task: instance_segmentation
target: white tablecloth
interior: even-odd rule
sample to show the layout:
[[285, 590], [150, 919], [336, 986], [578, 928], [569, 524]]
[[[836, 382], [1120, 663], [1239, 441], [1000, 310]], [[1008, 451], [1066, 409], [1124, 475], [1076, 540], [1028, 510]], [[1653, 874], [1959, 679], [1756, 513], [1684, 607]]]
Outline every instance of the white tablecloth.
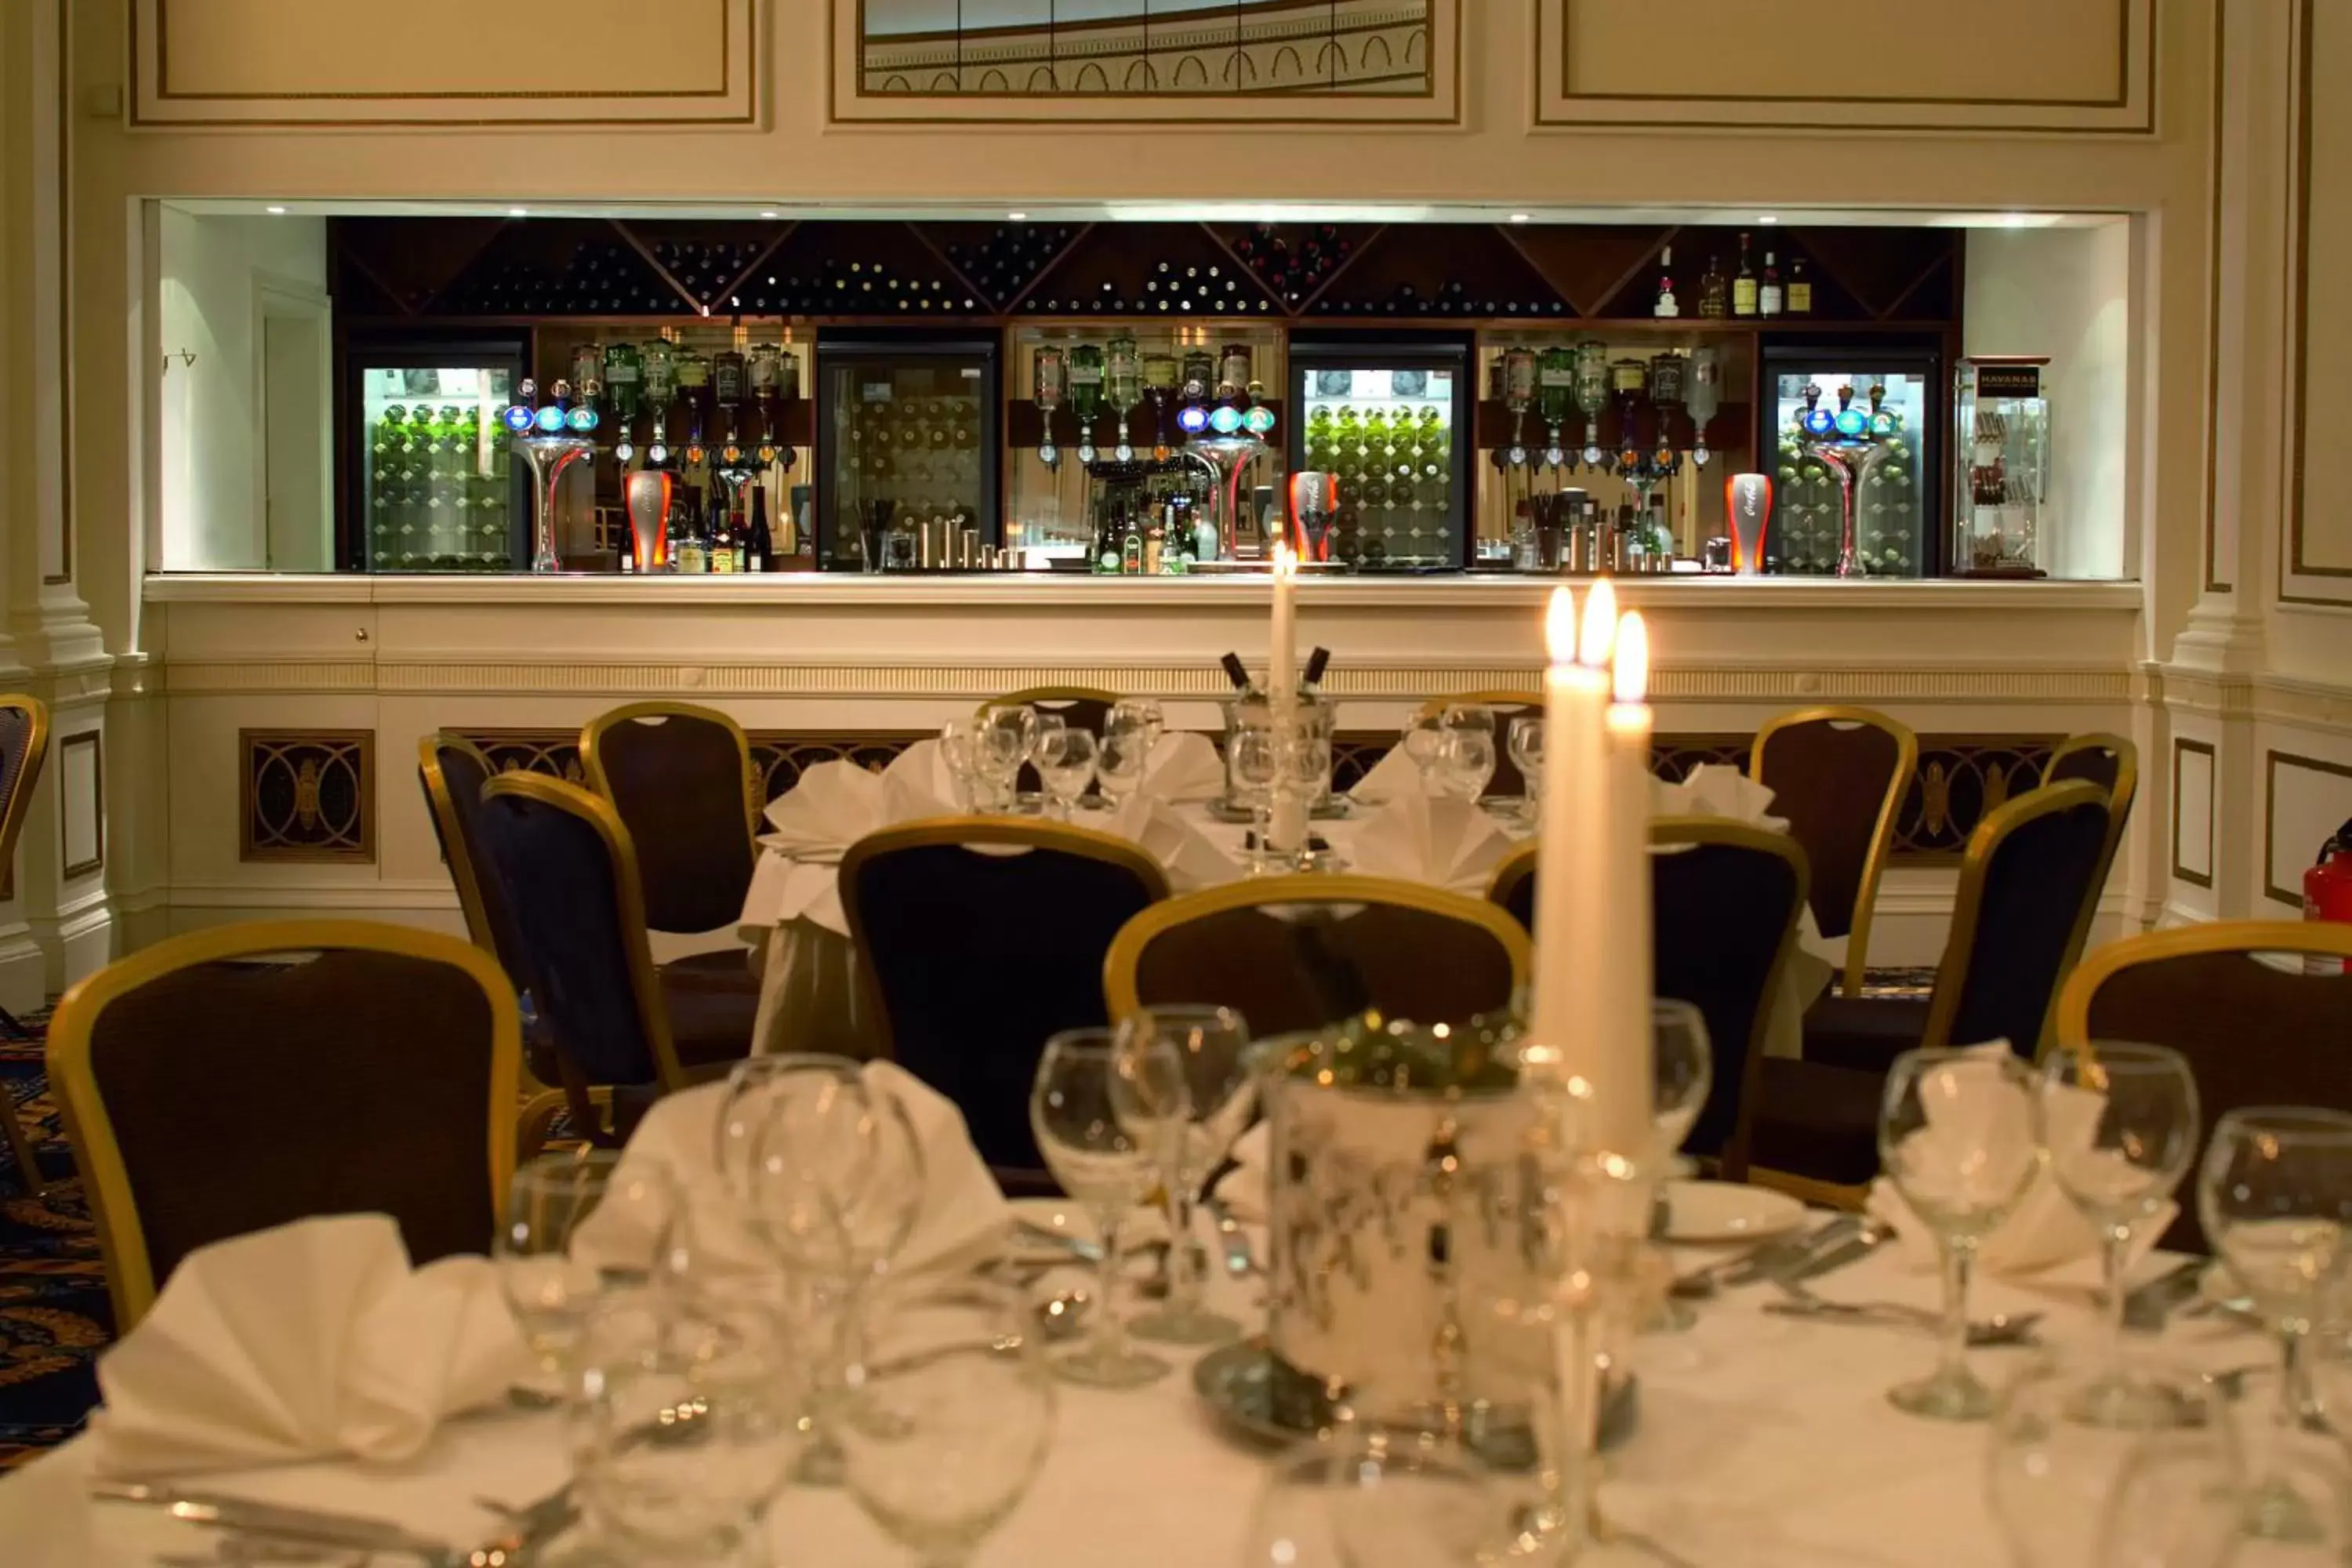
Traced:
[[[1983, 1500], [1985, 1427], [1921, 1421], [1893, 1410], [1884, 1390], [1929, 1367], [1936, 1347], [1924, 1331], [1819, 1324], [1762, 1313], [1774, 1288], [1760, 1285], [1704, 1303], [1693, 1331], [1639, 1339], [1632, 1361], [1641, 1382], [1636, 1433], [1607, 1463], [1603, 1512], [1706, 1568], [2004, 1568], [2008, 1562]], [[1144, 1391], [1109, 1393], [1064, 1386], [1055, 1446], [1028, 1498], [977, 1556], [981, 1564], [1213, 1568], [1239, 1562], [1265, 1458], [1223, 1435], [1191, 1389], [1188, 1353], [1156, 1347], [1180, 1363], [1177, 1374]], [[191, 1483], [209, 1491], [383, 1517], [456, 1543], [488, 1538], [499, 1523], [474, 1498], [520, 1504], [551, 1491], [565, 1473], [560, 1418], [551, 1414], [503, 1413], [448, 1424], [415, 1462], [387, 1469], [330, 1462], [204, 1477]], [[0, 1482], [0, 1559], [11, 1568], [126, 1568], [211, 1551], [201, 1532], [145, 1510], [84, 1500], [93, 1448], [84, 1437]], [[908, 1561], [839, 1491], [787, 1490], [772, 1512], [774, 1562], [898, 1568]], [[1990, 1279], [1978, 1285], [1976, 1310], [2047, 1309], [2042, 1339], [2061, 1347], [2093, 1333], [2095, 1319], [2080, 1293], [2027, 1289]], [[2163, 1344], [2168, 1358], [2208, 1371], [2263, 1362], [2265, 1342], [2208, 1319], [2176, 1320]], [[1822, 1295], [1932, 1303], [1935, 1281], [1906, 1268], [1891, 1247], [1816, 1283]], [[1979, 1373], [1995, 1383], [2024, 1364], [2026, 1351], [1974, 1352]], [[1225, 1307], [1246, 1313], [1250, 1298], [1220, 1280]]]

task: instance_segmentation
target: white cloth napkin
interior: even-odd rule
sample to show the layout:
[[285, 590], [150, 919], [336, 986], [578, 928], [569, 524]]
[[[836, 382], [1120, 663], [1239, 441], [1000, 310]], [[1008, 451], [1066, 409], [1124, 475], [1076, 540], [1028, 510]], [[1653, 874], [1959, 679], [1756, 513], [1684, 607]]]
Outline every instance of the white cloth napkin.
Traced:
[[[2099, 1231], [2071, 1200], [2052, 1173], [2051, 1164], [2063, 1160], [2078, 1180], [2094, 1179], [2106, 1156], [2093, 1147], [2102, 1112], [2103, 1097], [2090, 1090], [2068, 1089], [2043, 1100], [2049, 1161], [2009, 1216], [1980, 1246], [1977, 1260], [1983, 1270], [2006, 1277], [2032, 1277], [2044, 1283], [2095, 1286], [2102, 1279]], [[2021, 1092], [1987, 1071], [1979, 1079], [1957, 1068], [1950, 1098], [1929, 1102], [1928, 1124], [1910, 1136], [1951, 1142], [1963, 1149], [1997, 1142], [1995, 1097]], [[1918, 1219], [1890, 1178], [1874, 1180], [1866, 1207], [1871, 1215], [1894, 1228], [1902, 1258], [1916, 1270], [1933, 1271], [1940, 1267], [1933, 1235]], [[2178, 1206], [2168, 1202], [2136, 1229], [2127, 1267], [2142, 1259], [2170, 1224]], [[1974, 1054], [1989, 1061], [2011, 1053], [2005, 1040], [1975, 1047]], [[2013, 1119], [2000, 1117], [1998, 1125], [2014, 1126]]]
[[1378, 805], [1424, 794], [1423, 776], [1401, 742], [1391, 747], [1349, 792], [1352, 798], [1366, 805]]
[[[969, 1267], [1001, 1246], [1010, 1216], [1004, 1198], [975, 1149], [956, 1105], [892, 1062], [872, 1062], [862, 1069], [869, 1091], [888, 1094], [903, 1107], [922, 1153], [924, 1191], [915, 1225], [891, 1265], [894, 1275]], [[624, 1152], [617, 1173], [624, 1177], [641, 1161], [659, 1167], [694, 1218], [696, 1242], [706, 1250], [706, 1261], [720, 1269], [772, 1268], [770, 1256], [741, 1218], [718, 1167], [718, 1120], [730, 1086], [715, 1082], [666, 1096], [646, 1113]], [[609, 1205], [599, 1207], [582, 1228], [578, 1244], [597, 1258], [624, 1264], [649, 1256], [655, 1240], [645, 1235], [643, 1213], [625, 1209], [608, 1215]]]
[[848, 934], [839, 898], [837, 870], [843, 852], [858, 839], [888, 825], [956, 813], [952, 792], [936, 742], [927, 740], [908, 748], [880, 774], [846, 761], [822, 762], [807, 769], [793, 788], [767, 805], [764, 815], [770, 828], [759, 840], [766, 850], [756, 864], [737, 932], [747, 943], [759, 944], [772, 927], [803, 917], [837, 934]]
[[103, 1472], [119, 1477], [153, 1477], [346, 1455], [374, 1462], [400, 1462], [422, 1451], [441, 1418], [498, 1399], [535, 1369], [487, 1258], [457, 1257], [413, 1269], [394, 1220], [371, 1213], [306, 1219], [201, 1247], [182, 1260], [147, 1316], [98, 1363], [104, 1405], [90, 1417]]
[[1237, 863], [1202, 833], [1191, 817], [1170, 802], [1138, 794], [1104, 817], [1091, 818], [1084, 824], [1133, 841], [1164, 868], [1173, 891], [1184, 892], [1233, 880], [1240, 872]]
[[1229, 1207], [1235, 1219], [1247, 1223], [1265, 1223], [1268, 1217], [1268, 1180], [1271, 1159], [1271, 1121], [1262, 1120], [1244, 1131], [1227, 1152], [1234, 1166], [1219, 1183], [1215, 1190], [1217, 1197]]
[[1226, 780], [1223, 765], [1210, 737], [1195, 731], [1162, 732], [1147, 758], [1139, 795], [1168, 802], [1192, 802], [1218, 798], [1225, 793]]
[[1654, 779], [1652, 815], [1723, 817], [1780, 833], [1789, 830], [1787, 819], [1768, 814], [1775, 792], [1735, 767], [1717, 763], [1701, 763], [1680, 782]]
[[1355, 872], [1432, 884], [1460, 892], [1483, 895], [1496, 866], [1517, 847], [1517, 842], [1491, 815], [1475, 803], [1458, 798], [1433, 798], [1415, 791], [1393, 798], [1363, 819], [1349, 850]]

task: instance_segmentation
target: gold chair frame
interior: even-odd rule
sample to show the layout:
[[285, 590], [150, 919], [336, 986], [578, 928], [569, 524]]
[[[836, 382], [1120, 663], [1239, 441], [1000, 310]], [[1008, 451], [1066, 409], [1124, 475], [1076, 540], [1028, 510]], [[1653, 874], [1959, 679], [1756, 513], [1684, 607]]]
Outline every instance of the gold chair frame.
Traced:
[[[13, 867], [16, 849], [49, 744], [50, 720], [46, 703], [27, 694], [0, 694], [0, 710], [21, 710], [28, 717], [25, 759], [11, 790], [0, 805], [0, 868]], [[0, 1133], [5, 1135], [29, 1197], [46, 1199], [49, 1187], [40, 1170], [29, 1133], [24, 1128], [13, 1103], [0, 1096]], [[0, 1022], [21, 1039], [30, 1039], [30, 1033], [10, 1015], [0, 1008]]]
[[2129, 738], [2111, 732], [2092, 731], [2072, 736], [2054, 748], [2042, 771], [2042, 781], [2046, 787], [2062, 759], [2075, 753], [2093, 751], [2111, 751], [2116, 758], [2116, 782], [2110, 794], [2110, 817], [2107, 836], [2095, 878], [2096, 893], [2087, 904], [2068, 952], [2066, 973], [2076, 967], [2087, 944], [2090, 929], [2119, 850], [2130, 807], [2136, 798], [2137, 777], [2137, 747]]
[[1121, 929], [1105, 958], [1104, 988], [1111, 1021], [1120, 1023], [1141, 1008], [1137, 975], [1143, 952], [1158, 935], [1193, 920], [1237, 910], [1276, 905], [1375, 904], [1420, 910], [1486, 930], [1506, 950], [1516, 994], [1528, 984], [1533, 958], [1528, 935], [1507, 910], [1487, 900], [1402, 879], [1343, 874], [1307, 872], [1247, 879], [1173, 898], [1141, 911]]
[[[836, 879], [840, 899], [856, 950], [865, 953], [867, 941], [858, 890], [858, 873], [869, 859], [900, 850], [943, 846], [991, 845], [1024, 848], [1045, 848], [1122, 868], [1133, 873], [1151, 895], [1156, 909], [1171, 897], [1165, 868], [1130, 840], [1094, 829], [1016, 817], [972, 815], [920, 819], [883, 828], [853, 843], [844, 854]], [[894, 1055], [887, 1012], [871, 963], [860, 960], [857, 970], [880, 1032], [877, 1048], [885, 1058]]]
[[1769, 739], [1782, 730], [1817, 722], [1855, 722], [1892, 735], [1897, 744], [1896, 766], [1883, 801], [1856, 890], [1854, 913], [1847, 940], [1847, 952], [1841, 985], [1843, 995], [1859, 996], [1865, 977], [1868, 940], [1874, 922], [1877, 889], [1893, 847], [1900, 808], [1917, 770], [1918, 744], [1916, 734], [1907, 726], [1874, 710], [1855, 706], [1827, 705], [1798, 710], [1774, 716], [1759, 728], [1751, 745], [1748, 776], [1764, 784], [1764, 764]]
[[[471, 942], [496, 962], [499, 959], [480, 890], [479, 872], [467, 847], [453, 795], [439, 753], [445, 746], [471, 755], [482, 765], [487, 780], [499, 777], [500, 770], [477, 744], [463, 736], [444, 731], [419, 738], [419, 772]], [[522, 1098], [518, 1133], [520, 1157], [527, 1161], [543, 1151], [554, 1118], [568, 1103], [565, 1090], [538, 1079], [526, 1060], [521, 1070]], [[590, 1089], [590, 1099], [609, 1104], [609, 1090]]]
[[741, 725], [728, 713], [706, 706], [669, 700], [651, 700], [625, 704], [591, 719], [582, 729], [579, 744], [583, 775], [589, 789], [601, 799], [614, 800], [610, 781], [601, 755], [603, 739], [618, 725], [644, 719], [689, 719], [722, 726], [731, 736], [739, 759], [744, 809], [743, 825], [755, 861], [760, 850], [756, 840], [765, 804], [760, 775], [754, 765], [748, 736]]
[[2352, 972], [2352, 926], [2336, 922], [2293, 921], [2224, 921], [2148, 932], [2125, 938], [2094, 951], [2077, 965], [2060, 991], [2055, 1008], [2055, 1047], [2088, 1056], [2092, 1049], [2088, 1015], [2100, 987], [2122, 971], [2151, 963], [2218, 952], [2254, 953], [2278, 952], [2341, 959]]
[[468, 942], [422, 929], [371, 921], [293, 920], [227, 925], [172, 938], [119, 961], [73, 986], [58, 1004], [48, 1035], [47, 1059], [100, 1238], [118, 1337], [131, 1330], [153, 1302], [156, 1288], [143, 1229], [122, 1157], [91, 1061], [92, 1033], [107, 1005], [156, 980], [195, 965], [295, 952], [337, 950], [371, 952], [436, 962], [463, 971], [479, 985], [490, 1007], [492, 1027], [488, 1151], [492, 1213], [502, 1212], [517, 1163], [516, 1111], [520, 1069], [520, 1014], [513, 986], [493, 959]]
[[664, 1093], [673, 1092], [693, 1082], [683, 1070], [677, 1055], [650, 950], [635, 853], [629, 832], [610, 798], [549, 775], [513, 771], [498, 773], [484, 787], [485, 801], [513, 795], [541, 802], [589, 824], [604, 841], [613, 877], [614, 895], [640, 1024], [655, 1061], [657, 1080]]

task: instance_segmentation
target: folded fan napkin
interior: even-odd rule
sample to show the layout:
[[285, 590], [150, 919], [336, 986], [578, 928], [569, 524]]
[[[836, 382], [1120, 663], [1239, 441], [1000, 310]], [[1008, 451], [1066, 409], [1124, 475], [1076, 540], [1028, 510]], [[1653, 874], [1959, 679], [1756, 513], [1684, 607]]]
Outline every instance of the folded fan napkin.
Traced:
[[1769, 787], [1748, 777], [1741, 770], [1716, 763], [1697, 764], [1683, 781], [1654, 780], [1652, 815], [1723, 817], [1777, 832], [1788, 831], [1787, 819], [1768, 814], [1775, 794]]
[[808, 768], [793, 789], [768, 805], [764, 814], [771, 829], [759, 839], [767, 851], [757, 863], [738, 927], [739, 938], [756, 946], [773, 926], [803, 918], [839, 935], [848, 934], [839, 899], [837, 868], [843, 851], [861, 837], [893, 824], [956, 813], [936, 741], [924, 741], [910, 748], [880, 774], [846, 761], [824, 762]]
[[[2046, 1163], [2023, 1198], [1978, 1250], [1979, 1268], [2007, 1277], [2033, 1276], [2047, 1283], [2093, 1285], [2101, 1279], [2099, 1230], [2077, 1207], [2053, 1173], [2052, 1165], [2063, 1162], [2076, 1184], [2089, 1185], [2112, 1163], [2118, 1181], [2129, 1180], [2119, 1158], [2094, 1147], [2105, 1098], [2091, 1090], [2067, 1088], [2044, 1096]], [[1927, 1124], [1909, 1136], [1961, 1152], [1991, 1145], [2015, 1133], [2016, 1121], [1995, 1103], [1999, 1098], [2026, 1092], [1987, 1071], [1975, 1076], [1965, 1064], [1952, 1070], [1951, 1093], [1929, 1101]], [[1867, 1212], [1894, 1229], [1903, 1259], [1915, 1269], [1929, 1272], [1941, 1267], [1933, 1237], [1888, 1176], [1873, 1183]], [[2178, 1211], [2168, 1201], [2136, 1229], [2128, 1266], [2151, 1250]], [[1973, 1053], [1989, 1063], [2011, 1053], [2006, 1041], [1976, 1047]], [[1984, 1164], [1997, 1169], [2005, 1163], [1996, 1158]], [[1955, 1162], [1938, 1158], [1937, 1167], [1950, 1167]]]
[[394, 1220], [368, 1213], [307, 1219], [203, 1247], [181, 1260], [148, 1315], [98, 1363], [103, 1406], [90, 1417], [103, 1472], [119, 1477], [152, 1477], [344, 1455], [379, 1463], [404, 1460], [423, 1450], [441, 1418], [499, 1399], [535, 1364], [513, 1323], [490, 1261], [452, 1257], [413, 1269]]
[[1234, 880], [1240, 875], [1241, 866], [1201, 832], [1192, 820], [1166, 801], [1138, 795], [1128, 799], [1106, 818], [1089, 825], [1134, 842], [1165, 868], [1172, 889], [1181, 893]]
[[[903, 1107], [922, 1154], [923, 1194], [914, 1226], [892, 1263], [898, 1275], [959, 1266], [979, 1259], [1001, 1244], [1010, 1215], [1003, 1195], [971, 1142], [957, 1106], [893, 1063], [874, 1061], [862, 1069], [869, 1092], [888, 1094]], [[772, 1261], [744, 1219], [718, 1167], [718, 1120], [730, 1086], [717, 1082], [664, 1097], [647, 1112], [624, 1152], [617, 1173], [625, 1177], [639, 1163], [650, 1163], [661, 1170], [695, 1221], [695, 1239], [716, 1268], [766, 1268]], [[643, 1213], [604, 1205], [583, 1226], [578, 1245], [600, 1261], [628, 1267], [650, 1255], [656, 1239], [646, 1235]]]
[[1456, 891], [1483, 895], [1497, 866], [1517, 844], [1495, 818], [1476, 804], [1457, 798], [1432, 798], [1416, 791], [1391, 800], [1365, 818], [1350, 847], [1354, 871], [1436, 885]]
[[763, 814], [771, 830], [761, 837], [761, 843], [791, 856], [835, 855], [884, 823], [882, 776], [849, 761], [829, 761], [809, 766], [792, 789], [768, 804]]
[[1349, 792], [1353, 800], [1368, 805], [1378, 805], [1425, 794], [1423, 773], [1401, 743], [1391, 748]]
[[1223, 796], [1226, 786], [1225, 770], [1214, 746], [1206, 735], [1192, 731], [1161, 733], [1146, 761], [1139, 795], [1169, 802], [1203, 801]]

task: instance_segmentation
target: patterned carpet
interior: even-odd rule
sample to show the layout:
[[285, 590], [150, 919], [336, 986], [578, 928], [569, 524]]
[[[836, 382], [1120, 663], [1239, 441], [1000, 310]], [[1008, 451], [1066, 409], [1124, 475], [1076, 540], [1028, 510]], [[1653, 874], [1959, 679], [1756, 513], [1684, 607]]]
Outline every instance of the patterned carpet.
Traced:
[[[0, 1041], [0, 1092], [25, 1120], [52, 1186], [47, 1201], [29, 1199], [12, 1159], [0, 1165], [0, 1469], [20, 1462], [75, 1434], [98, 1397], [93, 1357], [111, 1336], [111, 1320], [98, 1243], [42, 1070], [40, 1041]], [[37, 1035], [47, 1022], [45, 1013], [24, 1020]]]

